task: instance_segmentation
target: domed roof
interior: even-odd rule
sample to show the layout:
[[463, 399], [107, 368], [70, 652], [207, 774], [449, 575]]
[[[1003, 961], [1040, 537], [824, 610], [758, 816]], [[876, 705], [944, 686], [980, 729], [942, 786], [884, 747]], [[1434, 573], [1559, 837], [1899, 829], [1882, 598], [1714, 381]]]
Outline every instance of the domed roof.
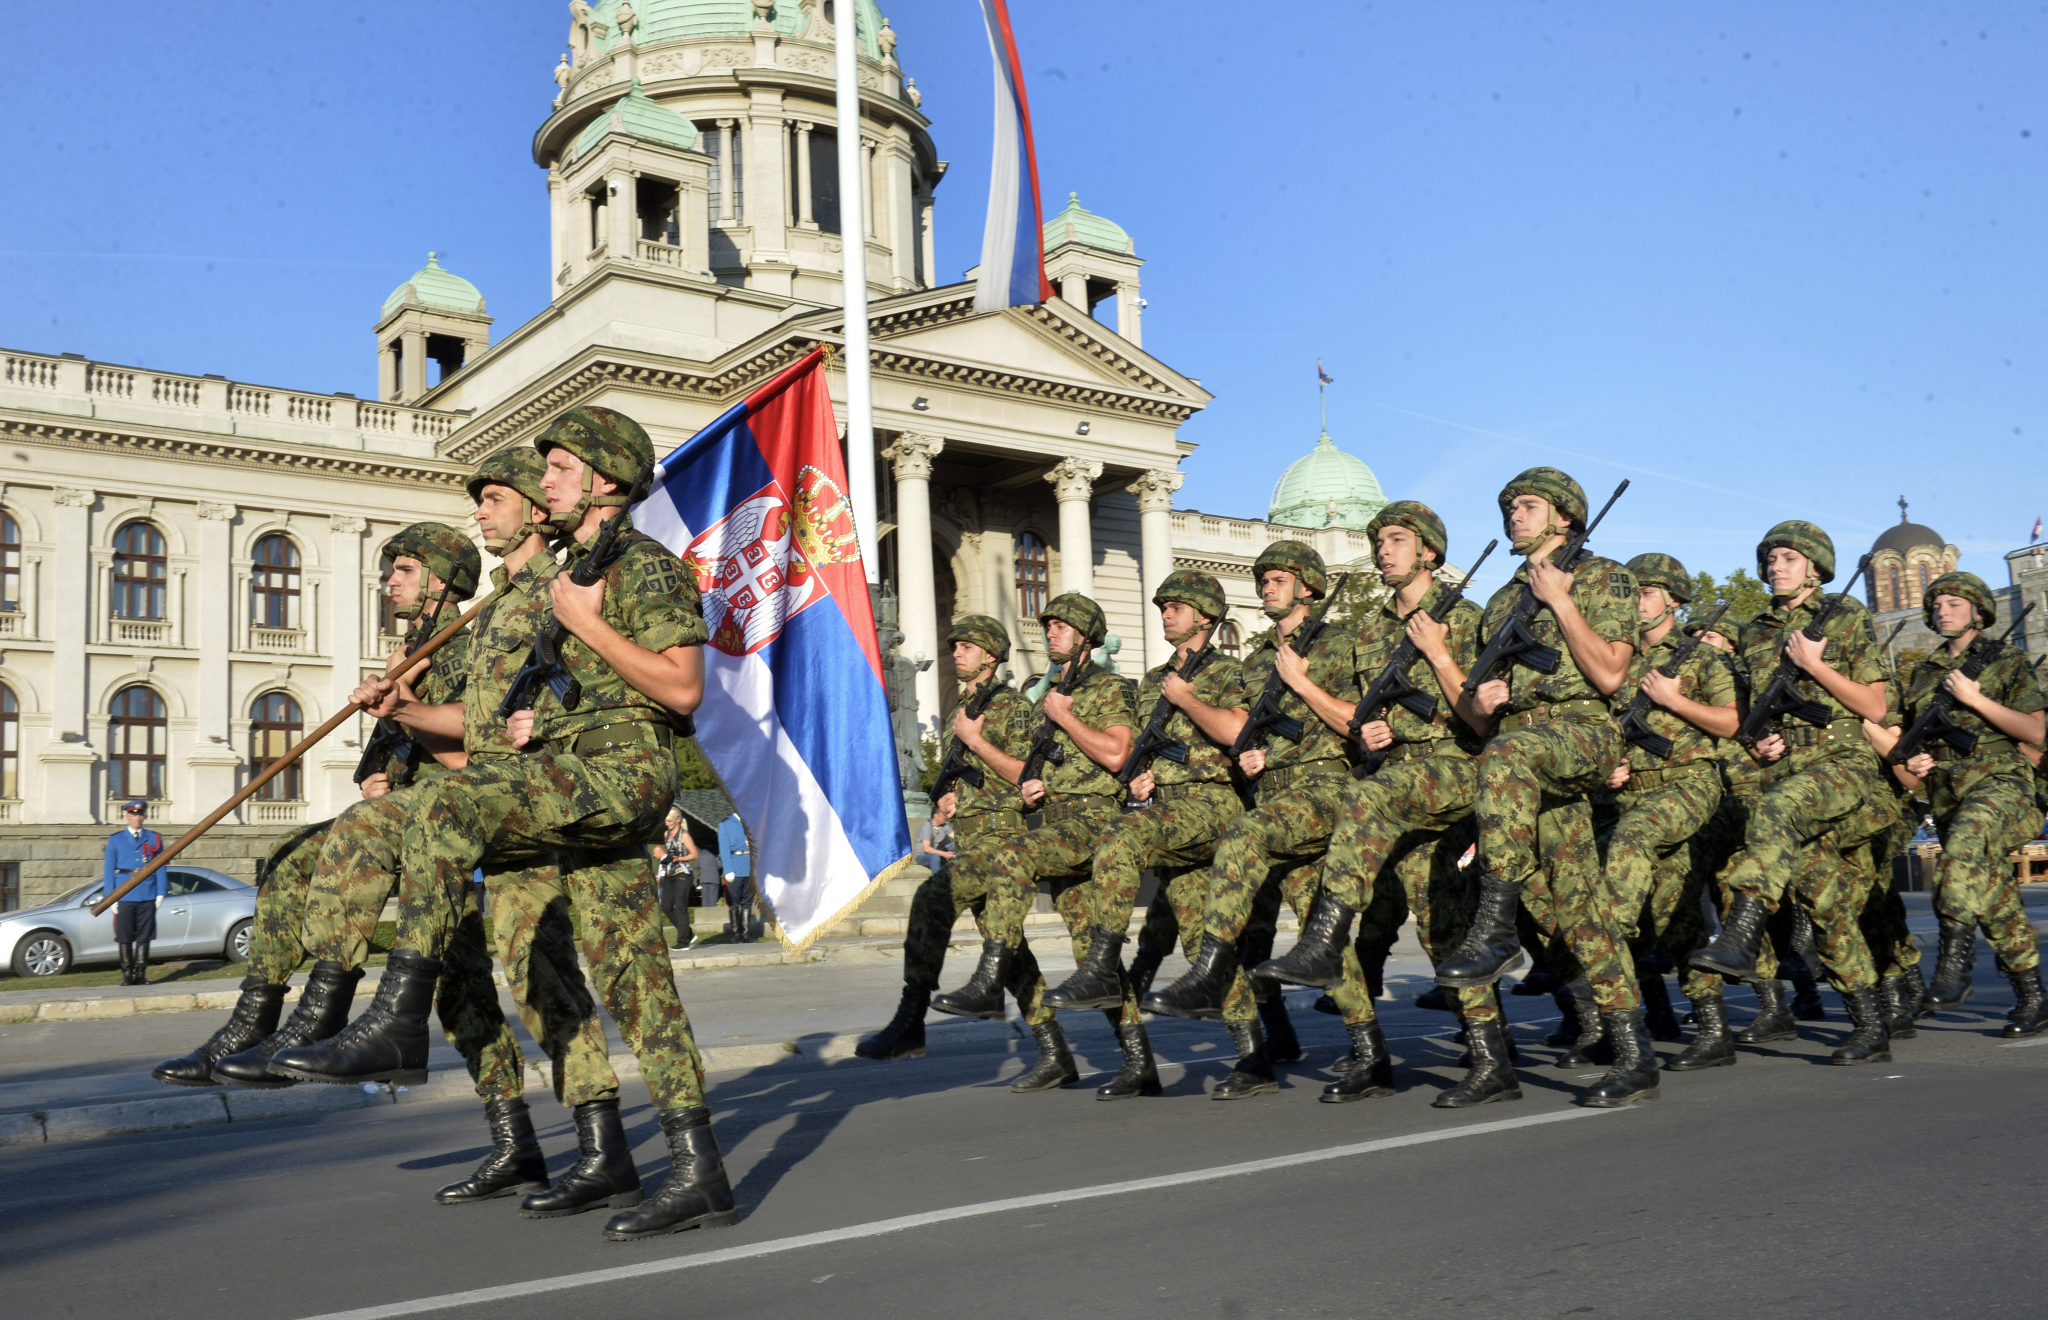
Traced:
[[1363, 460], [1341, 450], [1325, 432], [1309, 454], [1291, 463], [1274, 486], [1267, 520], [1294, 526], [1313, 527], [1336, 525], [1363, 531], [1388, 500], [1375, 474]]
[[[756, 20], [751, 0], [635, 0], [632, 7], [637, 19], [633, 35], [634, 45], [641, 48], [669, 41], [724, 37], [746, 37]], [[863, 55], [879, 63], [882, 56], [877, 38], [883, 19], [872, 0], [857, 0], [856, 26]], [[769, 24], [782, 37], [801, 36], [809, 25], [809, 16], [798, 0], [777, 0]], [[599, 0], [591, 6], [591, 19], [607, 26], [608, 34], [592, 43], [596, 53], [609, 52], [621, 39], [615, 16], [625, 0]]]
[[694, 149], [699, 135], [694, 122], [677, 112], [662, 106], [646, 95], [636, 77], [625, 96], [597, 116], [579, 133], [568, 153], [570, 160], [579, 159], [611, 132], [687, 150]]
[[387, 315], [406, 302], [410, 291], [412, 300], [426, 306], [468, 313], [481, 313], [484, 309], [484, 299], [479, 290], [468, 281], [439, 267], [436, 253], [430, 251], [427, 264], [388, 296], [383, 305], [382, 314]]
[[1872, 547], [1872, 552], [1891, 550], [1902, 555], [1908, 550], [1915, 547], [1943, 548], [1946, 544], [1941, 535], [1932, 528], [1908, 520], [1906, 500], [1902, 497], [1899, 501], [1901, 512], [1900, 522], [1888, 528], [1878, 536]]
[[1106, 218], [1093, 213], [1079, 205], [1077, 192], [1070, 192], [1070, 200], [1065, 208], [1046, 221], [1043, 227], [1044, 249], [1050, 252], [1065, 242], [1075, 242], [1120, 254], [1128, 254], [1134, 250], [1130, 237], [1123, 228]]

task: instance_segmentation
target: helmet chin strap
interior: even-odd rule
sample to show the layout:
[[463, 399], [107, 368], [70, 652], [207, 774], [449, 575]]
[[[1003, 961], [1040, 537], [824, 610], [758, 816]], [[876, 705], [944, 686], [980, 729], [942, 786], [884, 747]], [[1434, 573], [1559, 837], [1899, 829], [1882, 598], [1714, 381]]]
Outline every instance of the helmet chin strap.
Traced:
[[530, 537], [542, 535], [544, 525], [535, 524], [532, 517], [535, 507], [534, 503], [523, 492], [520, 496], [521, 502], [520, 524], [518, 529], [509, 537], [485, 537], [485, 548], [501, 558], [522, 544]]
[[1773, 590], [1773, 600], [1780, 602], [1787, 602], [1810, 590], [1819, 587], [1821, 583], [1816, 573], [1810, 567], [1803, 580], [1795, 587], [1788, 591]]

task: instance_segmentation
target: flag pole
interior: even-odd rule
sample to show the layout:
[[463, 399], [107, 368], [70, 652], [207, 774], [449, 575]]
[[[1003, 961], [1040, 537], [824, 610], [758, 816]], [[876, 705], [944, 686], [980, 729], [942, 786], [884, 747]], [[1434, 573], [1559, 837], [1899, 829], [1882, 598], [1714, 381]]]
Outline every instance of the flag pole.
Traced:
[[878, 582], [878, 558], [874, 541], [877, 514], [866, 261], [867, 191], [862, 164], [858, 71], [858, 3], [842, 0], [835, 8], [836, 129], [841, 232], [846, 394], [846, 455], [849, 491], [860, 552], [870, 588]]

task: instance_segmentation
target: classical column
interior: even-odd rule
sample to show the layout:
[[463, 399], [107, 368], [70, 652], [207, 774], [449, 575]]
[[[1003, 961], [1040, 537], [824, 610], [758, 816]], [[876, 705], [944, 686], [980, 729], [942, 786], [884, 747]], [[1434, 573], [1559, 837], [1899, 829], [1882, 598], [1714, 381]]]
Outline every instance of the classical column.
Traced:
[[423, 331], [414, 330], [403, 332], [402, 378], [398, 399], [406, 403], [413, 403], [423, 396], [427, 389], [425, 335]]
[[939, 713], [939, 676], [941, 621], [937, 618], [929, 494], [929, 481], [933, 460], [943, 450], [943, 437], [905, 432], [882, 454], [893, 461], [896, 480], [897, 541], [896, 554], [899, 600], [899, 625], [905, 636], [902, 650], [913, 658], [920, 652], [935, 664], [916, 676], [920, 728], [931, 728]]
[[548, 275], [551, 300], [561, 292], [563, 267], [567, 242], [567, 224], [560, 168], [551, 164], [548, 171], [547, 182], [549, 197], [550, 236], [551, 252]]
[[737, 136], [733, 118], [721, 118], [716, 121], [719, 130], [721, 154], [720, 223], [728, 227], [735, 223], [736, 215], [735, 201], [736, 179], [735, 161]]
[[630, 173], [621, 169], [607, 176], [608, 214], [607, 240], [610, 258], [614, 260], [629, 260], [635, 256], [634, 229], [636, 217], [635, 192], [635, 177]]
[[398, 396], [399, 380], [397, 349], [396, 344], [388, 344], [378, 353], [379, 374], [378, 399], [383, 402], [394, 402]]
[[94, 821], [98, 814], [93, 802], [95, 751], [86, 740], [89, 733], [87, 678], [88, 618], [96, 600], [100, 609], [108, 608], [106, 595], [89, 590], [93, 563], [90, 551], [91, 508], [97, 498], [93, 490], [59, 487], [53, 489], [52, 547], [45, 635], [54, 643], [49, 740], [41, 752], [43, 794], [39, 817], [42, 823], [79, 824]]
[[1185, 474], [1174, 470], [1149, 470], [1126, 489], [1137, 497], [1140, 519], [1141, 559], [1141, 599], [1145, 607], [1145, 657], [1148, 668], [1165, 662], [1171, 651], [1163, 633], [1157, 611], [1149, 607], [1153, 593], [1172, 569], [1171, 524], [1172, 495], [1183, 483]]
[[1093, 596], [1091, 506], [1094, 482], [1101, 474], [1104, 465], [1099, 461], [1068, 457], [1043, 478], [1054, 486], [1059, 510], [1060, 592], [1076, 591]]
[[202, 501], [197, 504], [199, 567], [192, 604], [200, 658], [194, 707], [197, 718], [193, 747], [186, 760], [191, 772], [190, 805], [179, 803], [180, 810], [194, 820], [233, 794], [240, 755], [232, 740], [230, 651], [235, 630], [235, 572], [232, 562], [232, 529], [238, 510], [235, 505]]
[[864, 211], [865, 237], [874, 238], [878, 231], [876, 199], [877, 189], [874, 183], [874, 162], [878, 143], [877, 139], [863, 134], [861, 138], [861, 151]]
[[[330, 687], [331, 711], [345, 707], [363, 669], [362, 659], [365, 652], [362, 579], [363, 559], [363, 535], [368, 529], [367, 519], [351, 515], [330, 516], [332, 587], [326, 594], [331, 616], [325, 627], [326, 651], [331, 658]], [[341, 734], [352, 732], [346, 726], [322, 746], [321, 775], [308, 777], [309, 813], [334, 814], [355, 797], [350, 779], [361, 748], [348, 746]], [[355, 729], [358, 739], [366, 732], [369, 721], [359, 720]]]
[[797, 181], [798, 213], [797, 220], [799, 227], [815, 230], [817, 226], [813, 216], [810, 138], [812, 123], [798, 119], [795, 123], [797, 135]]
[[1129, 283], [1123, 283], [1118, 286], [1116, 294], [1117, 304], [1117, 333], [1135, 346], [1142, 347], [1142, 311], [1138, 289]]
[[1086, 275], [1077, 271], [1062, 276], [1060, 283], [1060, 296], [1072, 306], [1084, 314], [1088, 312]]

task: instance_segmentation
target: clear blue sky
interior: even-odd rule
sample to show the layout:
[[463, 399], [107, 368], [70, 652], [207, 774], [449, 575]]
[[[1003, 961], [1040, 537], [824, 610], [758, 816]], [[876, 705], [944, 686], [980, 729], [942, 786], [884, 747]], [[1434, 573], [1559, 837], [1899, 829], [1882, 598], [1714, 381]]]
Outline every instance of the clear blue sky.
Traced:
[[[1849, 557], [1891, 520], [1900, 493], [1992, 583], [2042, 512], [2048, 131], [2048, 12], [2036, 5], [1722, 4], [1709, 13], [1635, 4], [1232, 5], [1026, 0], [1015, 4], [1047, 198], [1071, 191], [1130, 230], [1146, 263], [1147, 348], [1219, 396], [1184, 432], [1195, 441], [1183, 506], [1261, 516], [1281, 458], [1306, 451], [1316, 435], [1315, 358], [1331, 370], [1330, 431], [1373, 465], [1390, 495], [1423, 498], [1443, 512], [1462, 560], [1499, 527], [1492, 496], [1507, 475], [1538, 461], [1566, 466], [1598, 500], [1624, 475], [1635, 482], [1599, 539], [1608, 554], [1665, 549], [1718, 574], [1746, 562], [1759, 532], [1786, 515], [1821, 521]], [[60, 11], [0, 87], [9, 133], [9, 205], [0, 211], [0, 344], [316, 390], [374, 391], [372, 324], [382, 298], [433, 250], [483, 289], [502, 334], [545, 305], [545, 180], [527, 154], [568, 24], [563, 3], [149, 5], [109, 0], [84, 11]], [[904, 0], [887, 8], [951, 172], [938, 195], [939, 270], [956, 274], [977, 260], [990, 134], [989, 58], [973, 0]]]

